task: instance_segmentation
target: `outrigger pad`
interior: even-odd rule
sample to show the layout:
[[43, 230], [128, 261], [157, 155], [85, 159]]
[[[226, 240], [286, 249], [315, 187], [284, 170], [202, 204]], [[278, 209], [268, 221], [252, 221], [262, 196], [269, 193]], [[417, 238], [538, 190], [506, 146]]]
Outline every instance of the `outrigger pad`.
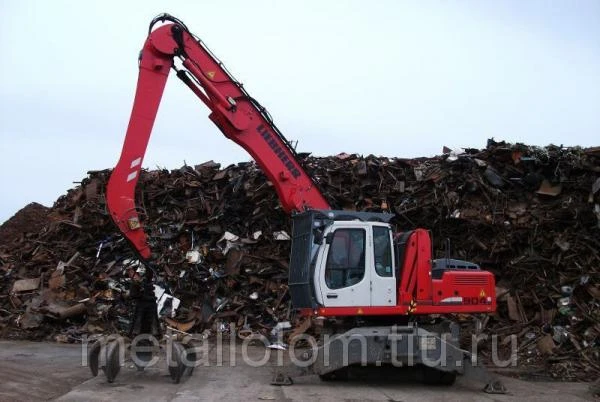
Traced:
[[507, 392], [506, 388], [500, 380], [492, 380], [486, 384], [483, 390], [485, 393], [494, 394], [506, 394]]
[[293, 381], [291, 377], [281, 372], [276, 372], [271, 382], [271, 385], [283, 386], [292, 385]]

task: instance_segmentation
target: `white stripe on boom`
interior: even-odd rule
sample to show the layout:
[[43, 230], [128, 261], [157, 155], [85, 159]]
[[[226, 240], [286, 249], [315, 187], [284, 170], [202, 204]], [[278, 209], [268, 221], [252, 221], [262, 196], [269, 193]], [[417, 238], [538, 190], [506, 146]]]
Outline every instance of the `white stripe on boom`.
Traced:
[[130, 167], [131, 168], [133, 168], [137, 166], [141, 163], [142, 158], [140, 157], [138, 157], [138, 158], [132, 161]]

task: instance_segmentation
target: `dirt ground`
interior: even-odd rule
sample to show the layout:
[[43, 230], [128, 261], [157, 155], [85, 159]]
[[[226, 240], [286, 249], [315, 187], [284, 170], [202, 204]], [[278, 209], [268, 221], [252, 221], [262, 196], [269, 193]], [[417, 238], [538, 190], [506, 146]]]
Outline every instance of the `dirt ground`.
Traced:
[[33, 401], [50, 400], [68, 392], [74, 387], [90, 378], [89, 370], [83, 370], [81, 366], [81, 345], [49, 343], [0, 341], [0, 401], [17, 400], [29, 400]]
[[126, 400], [178, 401], [199, 400], [243, 401], [262, 400], [300, 401], [307, 400], [332, 401], [336, 400], [351, 401], [538, 401], [566, 400], [573, 401], [595, 400], [586, 383], [564, 383], [528, 382], [506, 377], [501, 377], [509, 392], [505, 395], [489, 395], [480, 391], [481, 385], [462, 377], [451, 387], [425, 385], [418, 381], [405, 370], [380, 368], [376, 373], [357, 373], [352, 380], [340, 382], [322, 382], [316, 375], [297, 378], [292, 386], [279, 387], [270, 385], [274, 369], [272, 361], [261, 367], [255, 367], [243, 361], [244, 353], [257, 363], [264, 356], [265, 350], [259, 347], [251, 347], [244, 351], [239, 348], [233, 352], [226, 346], [219, 357], [211, 350], [208, 367], [197, 367], [192, 376], [184, 379], [180, 384], [172, 384], [165, 365], [160, 363], [141, 372], [137, 371], [130, 361], [126, 361], [114, 383], [109, 384], [103, 376], [93, 377], [88, 368], [82, 366], [82, 345], [5, 341], [0, 341], [0, 400], [16, 400], [103, 401]]

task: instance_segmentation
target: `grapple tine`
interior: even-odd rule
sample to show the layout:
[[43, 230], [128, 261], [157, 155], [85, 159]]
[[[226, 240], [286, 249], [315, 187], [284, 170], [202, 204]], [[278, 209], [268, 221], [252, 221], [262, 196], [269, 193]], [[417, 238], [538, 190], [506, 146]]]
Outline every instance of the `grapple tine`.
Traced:
[[108, 382], [112, 383], [117, 376], [120, 370], [121, 365], [120, 358], [121, 353], [120, 342], [116, 340], [112, 340], [107, 343], [106, 348], [106, 363], [102, 368], [106, 377]]
[[101, 341], [97, 339], [91, 346], [88, 352], [88, 363], [92, 374], [95, 378], [98, 374], [99, 368], [99, 356], [102, 346]]
[[183, 360], [185, 353], [185, 347], [179, 342], [173, 342], [172, 345], [171, 359], [168, 362], [168, 369], [172, 380], [175, 384], [179, 383], [185, 371], [186, 367]]

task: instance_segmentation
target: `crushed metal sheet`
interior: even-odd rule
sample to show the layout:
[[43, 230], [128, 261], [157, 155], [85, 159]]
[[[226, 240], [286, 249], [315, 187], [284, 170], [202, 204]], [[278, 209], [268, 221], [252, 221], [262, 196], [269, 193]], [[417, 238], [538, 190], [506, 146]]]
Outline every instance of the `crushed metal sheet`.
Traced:
[[15, 293], [30, 291], [38, 289], [40, 286], [40, 277], [34, 278], [22, 279], [15, 281], [12, 288], [12, 292]]

